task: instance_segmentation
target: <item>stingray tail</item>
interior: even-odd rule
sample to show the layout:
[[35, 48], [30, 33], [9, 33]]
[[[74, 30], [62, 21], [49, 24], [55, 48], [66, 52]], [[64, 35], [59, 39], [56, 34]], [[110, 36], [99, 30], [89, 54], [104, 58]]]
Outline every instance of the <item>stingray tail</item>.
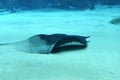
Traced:
[[0, 44], [0, 46], [5, 45], [9, 45], [9, 43], [4, 43]]

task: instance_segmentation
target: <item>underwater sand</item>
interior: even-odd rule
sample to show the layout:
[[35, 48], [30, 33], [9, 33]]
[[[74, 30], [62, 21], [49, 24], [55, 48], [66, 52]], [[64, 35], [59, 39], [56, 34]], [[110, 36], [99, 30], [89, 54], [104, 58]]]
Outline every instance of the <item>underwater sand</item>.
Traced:
[[71, 51], [61, 52], [58, 54], [33, 54], [21, 52], [18, 51], [11, 45], [0, 46], [0, 80], [120, 80], [120, 25], [110, 25], [109, 20], [118, 16], [120, 16], [120, 8], [97, 8], [96, 10], [92, 11], [87, 10], [85, 11], [49, 11], [51, 12], [43, 11], [36, 11], [26, 12], [11, 14], [0, 15], [0, 43], [14, 42], [18, 41], [23, 40], [31, 36], [38, 34], [45, 34], [60, 33], [71, 34], [87, 36], [90, 35], [91, 37], [87, 40], [89, 41], [88, 46], [86, 49], [82, 50]]

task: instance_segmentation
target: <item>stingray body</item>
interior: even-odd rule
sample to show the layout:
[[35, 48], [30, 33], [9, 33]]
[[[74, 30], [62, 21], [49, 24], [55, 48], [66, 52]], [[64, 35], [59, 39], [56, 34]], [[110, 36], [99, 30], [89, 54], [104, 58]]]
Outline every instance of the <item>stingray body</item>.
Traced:
[[84, 36], [74, 35], [58, 34], [54, 34], [48, 35], [44, 34], [41, 34], [33, 36], [29, 38], [28, 38], [25, 40], [18, 42], [13, 43], [1, 44], [0, 45], [13, 45], [15, 46], [17, 50], [25, 52], [34, 53], [46, 53], [44, 54], [52, 53], [56, 53], [61, 51], [72, 50], [79, 49], [83, 49], [87, 47], [87, 43], [86, 39], [90, 36]]

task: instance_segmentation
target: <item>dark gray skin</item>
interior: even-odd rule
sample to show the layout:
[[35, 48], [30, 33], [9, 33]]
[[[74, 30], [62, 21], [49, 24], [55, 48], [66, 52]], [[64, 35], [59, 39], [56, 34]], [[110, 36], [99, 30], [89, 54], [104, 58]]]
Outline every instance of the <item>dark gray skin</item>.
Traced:
[[58, 34], [53, 34], [49, 35], [43, 34], [39, 34], [34, 36], [33, 36], [25, 40], [19, 42], [11, 43], [0, 44], [1, 45], [13, 45], [15, 46], [17, 50], [30, 53], [44, 53], [46, 54], [51, 53], [55, 53], [68, 50], [83, 49], [85, 49], [87, 47], [87, 43], [86, 39], [90, 37], [91, 36], [84, 36], [74, 35]]

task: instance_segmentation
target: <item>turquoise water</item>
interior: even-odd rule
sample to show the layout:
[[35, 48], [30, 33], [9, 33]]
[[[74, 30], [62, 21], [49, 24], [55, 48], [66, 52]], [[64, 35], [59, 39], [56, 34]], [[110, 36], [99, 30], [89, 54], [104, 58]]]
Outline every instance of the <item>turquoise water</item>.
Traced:
[[[53, 34], [57, 33], [73, 35], [92, 36], [88, 39], [88, 46], [86, 49], [78, 50], [64, 51], [59, 53], [53, 54], [49, 54], [33, 53], [18, 51], [13, 44], [5, 45], [0, 45], [0, 80], [120, 80], [120, 47], [119, 43], [120, 37], [120, 26], [119, 24], [115, 25], [110, 23], [109, 21], [115, 18], [120, 16], [120, 9], [119, 5], [115, 6], [109, 6], [97, 5], [92, 11], [88, 6], [87, 9], [82, 10], [74, 9], [76, 10], [70, 8], [69, 10], [63, 9], [54, 9], [50, 7], [50, 8], [29, 10], [27, 9], [22, 9], [18, 8], [15, 12], [12, 12], [4, 8], [4, 9], [0, 7], [0, 44], [7, 43], [12, 43], [24, 40], [28, 38], [37, 34]], [[20, 0], [23, 1], [25, 0]]]

